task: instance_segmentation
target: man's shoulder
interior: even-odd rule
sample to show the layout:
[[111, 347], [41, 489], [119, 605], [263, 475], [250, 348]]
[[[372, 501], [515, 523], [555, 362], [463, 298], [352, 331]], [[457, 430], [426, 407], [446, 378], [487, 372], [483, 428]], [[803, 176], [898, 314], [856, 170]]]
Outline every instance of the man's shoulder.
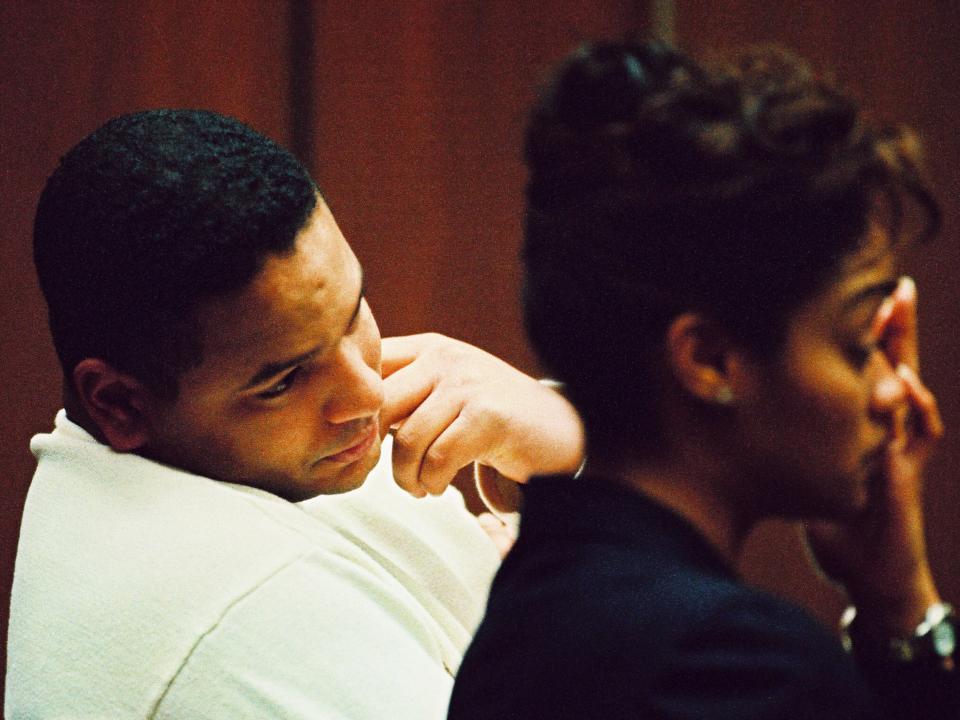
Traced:
[[[34, 441], [39, 463], [25, 502], [15, 566], [13, 596], [15, 616], [34, 617], [72, 614], [96, 625], [118, 626], [126, 618], [218, 612], [283, 568], [303, 556], [323, 554], [359, 556], [353, 544], [294, 505], [262, 491], [203, 478], [135, 455], [117, 453], [89, 438], [58, 436], [56, 432]], [[70, 588], [84, 588], [68, 612]], [[52, 600], [33, 606], [31, 599], [46, 596]]]
[[[423, 614], [394, 579], [352, 540], [295, 505], [264, 492], [189, 475], [134, 455], [120, 455], [85, 438], [46, 437], [40, 439], [39, 463], [25, 509], [15, 571], [9, 636], [10, 678], [18, 702], [34, 703], [28, 696], [46, 695], [43, 707], [88, 708], [149, 707], [186, 666], [213, 667], [222, 660], [224, 673], [256, 668], [258, 663], [230, 662], [224, 651], [246, 643], [289, 643], [302, 634], [322, 643], [322, 635], [375, 624], [371, 611], [381, 606], [379, 632], [416, 637], [425, 657], [436, 656]], [[56, 697], [44, 690], [52, 673], [58, 677]], [[252, 658], [259, 648], [249, 647]]]

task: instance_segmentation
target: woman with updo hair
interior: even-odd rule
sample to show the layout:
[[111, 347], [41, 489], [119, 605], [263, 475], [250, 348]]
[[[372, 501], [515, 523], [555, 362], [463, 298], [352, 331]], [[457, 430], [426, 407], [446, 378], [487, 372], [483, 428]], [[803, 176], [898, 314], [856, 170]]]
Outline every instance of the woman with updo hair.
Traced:
[[[921, 470], [942, 430], [936, 400], [917, 375], [914, 284], [898, 276], [903, 249], [939, 229], [939, 209], [921, 175], [917, 141], [907, 129], [882, 126], [863, 113], [854, 100], [786, 51], [756, 50], [724, 63], [700, 64], [662, 43], [585, 44], [560, 65], [531, 116], [525, 146], [529, 174], [525, 223], [525, 316], [532, 345], [584, 417], [589, 461], [580, 477], [537, 477], [522, 489], [521, 534], [494, 582], [486, 616], [458, 674], [450, 718], [646, 718], [695, 719], [960, 718], [960, 672], [954, 671], [954, 615], [937, 591], [925, 552], [921, 500]], [[801, 609], [743, 583], [734, 569], [748, 532], [767, 517], [804, 521], [809, 544], [822, 569], [847, 590], [851, 601], [841, 642]]]

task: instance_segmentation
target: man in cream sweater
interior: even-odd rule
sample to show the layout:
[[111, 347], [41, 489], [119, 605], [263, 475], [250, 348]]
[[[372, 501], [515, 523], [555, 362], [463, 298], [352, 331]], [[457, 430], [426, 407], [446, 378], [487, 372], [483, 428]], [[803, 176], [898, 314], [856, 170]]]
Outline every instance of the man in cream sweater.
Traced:
[[216, 718], [443, 718], [453, 677], [480, 614], [499, 554], [449, 482], [458, 468], [475, 461], [520, 482], [533, 473], [573, 472], [582, 459], [582, 430], [572, 407], [553, 391], [478, 349], [434, 334], [382, 340], [363, 293], [362, 270], [308, 174], [287, 151], [234, 120], [203, 111], [151, 111], [114, 119], [70, 150], [50, 178], [39, 202], [34, 235], [35, 260], [65, 381], [64, 406], [51, 433], [34, 437], [31, 447], [39, 462], [24, 512], [12, 594], [5, 717]]

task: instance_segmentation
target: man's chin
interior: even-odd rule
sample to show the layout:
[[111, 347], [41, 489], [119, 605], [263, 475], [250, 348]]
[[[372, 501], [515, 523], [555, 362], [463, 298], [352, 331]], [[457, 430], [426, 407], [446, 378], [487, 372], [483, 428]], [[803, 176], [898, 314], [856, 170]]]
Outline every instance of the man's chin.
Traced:
[[316, 497], [346, 493], [361, 487], [369, 474], [378, 462], [381, 452], [379, 437], [364, 456], [347, 465], [333, 466], [319, 462], [313, 463], [305, 473], [299, 477], [291, 476], [274, 476], [268, 479], [260, 478], [256, 480], [245, 479], [232, 481], [238, 484], [259, 488], [290, 502], [297, 503], [306, 501]]
[[366, 453], [360, 458], [342, 467], [336, 472], [329, 474], [332, 468], [324, 467], [322, 460], [314, 468], [323, 471], [323, 476], [315, 479], [309, 488], [304, 488], [304, 496], [297, 501], [305, 500], [313, 497], [346, 493], [360, 488], [379, 460], [381, 453], [381, 441], [378, 436]]

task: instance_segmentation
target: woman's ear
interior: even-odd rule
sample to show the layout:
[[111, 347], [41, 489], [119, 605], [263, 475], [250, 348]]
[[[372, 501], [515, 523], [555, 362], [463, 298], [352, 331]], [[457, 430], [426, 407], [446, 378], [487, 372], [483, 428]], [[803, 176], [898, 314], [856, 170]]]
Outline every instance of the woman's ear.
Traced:
[[668, 362], [674, 376], [684, 391], [704, 402], [723, 405], [736, 403], [742, 357], [742, 352], [729, 336], [714, 322], [696, 313], [685, 313], [674, 318], [667, 331], [667, 346]]
[[142, 383], [131, 376], [118, 371], [105, 361], [94, 358], [86, 358], [78, 363], [72, 373], [74, 392], [85, 413], [98, 428], [103, 439], [114, 451], [127, 452], [135, 450], [146, 444], [149, 436], [147, 419], [145, 412], [149, 398], [149, 392]]

